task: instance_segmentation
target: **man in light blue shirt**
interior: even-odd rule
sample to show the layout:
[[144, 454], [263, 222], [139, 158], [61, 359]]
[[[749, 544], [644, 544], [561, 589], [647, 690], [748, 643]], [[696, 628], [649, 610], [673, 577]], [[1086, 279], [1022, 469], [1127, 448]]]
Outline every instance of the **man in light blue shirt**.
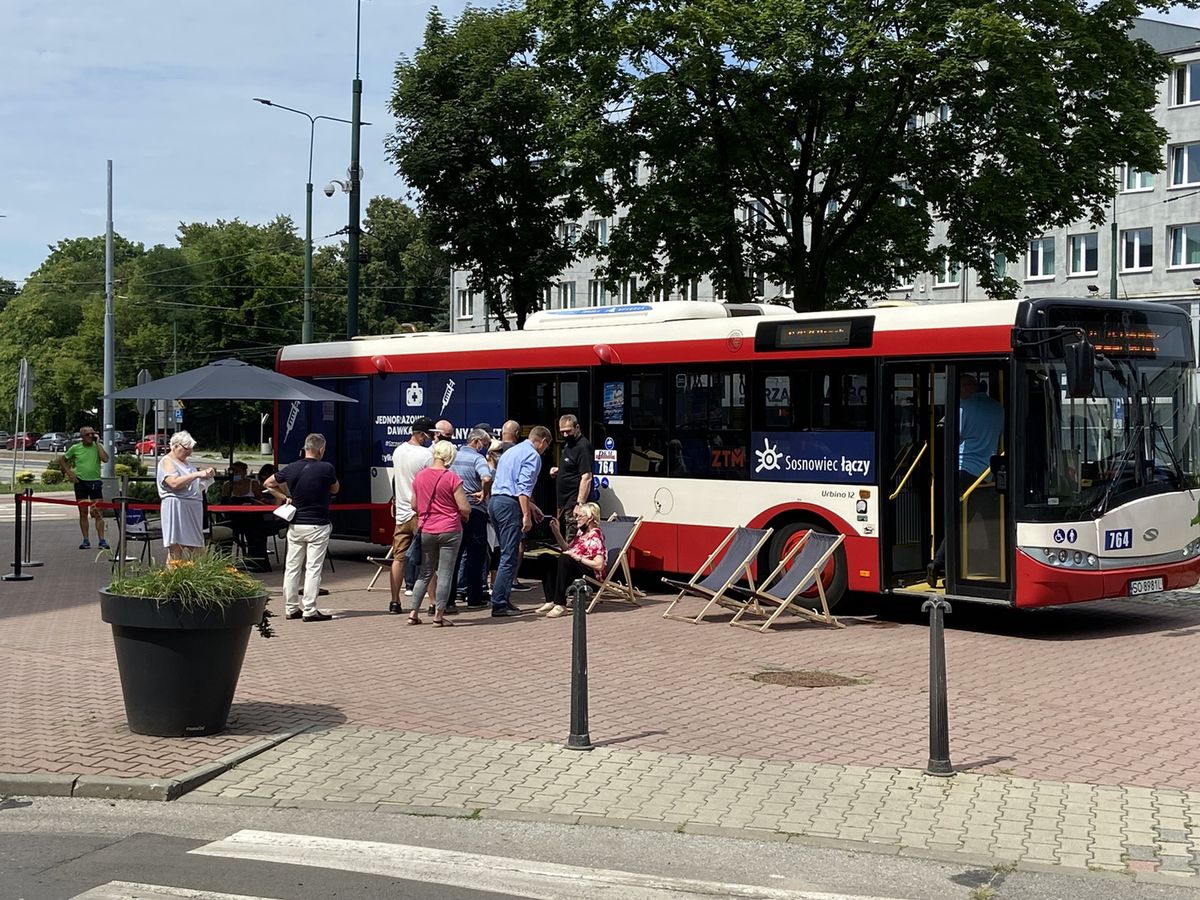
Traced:
[[530, 432], [528, 440], [515, 444], [500, 456], [492, 486], [489, 513], [499, 543], [500, 558], [491, 598], [491, 616], [503, 617], [519, 611], [509, 600], [510, 594], [515, 576], [522, 537], [531, 529], [535, 520], [540, 521], [543, 516], [531, 498], [541, 470], [541, 456], [549, 447], [553, 436], [545, 426], [534, 426]]
[[487, 431], [477, 427], [469, 432], [466, 444], [460, 448], [450, 469], [461, 478], [470, 507], [470, 515], [464, 526], [463, 542], [457, 569], [457, 592], [465, 594], [468, 608], [485, 606], [484, 592], [488, 570], [487, 509], [494, 474], [483, 453], [490, 444], [491, 434]]

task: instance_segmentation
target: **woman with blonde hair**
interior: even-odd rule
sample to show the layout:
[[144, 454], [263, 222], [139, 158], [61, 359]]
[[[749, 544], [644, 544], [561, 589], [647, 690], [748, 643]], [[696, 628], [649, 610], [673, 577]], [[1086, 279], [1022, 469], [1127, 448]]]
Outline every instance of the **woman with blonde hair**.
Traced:
[[599, 526], [600, 508], [595, 502], [576, 504], [573, 513], [577, 531], [574, 541], [568, 544], [556, 519], [547, 517], [552, 534], [563, 553], [555, 561], [555, 565], [547, 569], [543, 581], [546, 602], [535, 611], [551, 618], [564, 616], [566, 609], [567, 590], [575, 579], [586, 576], [599, 580], [603, 578], [607, 563], [607, 552], [602, 532]]
[[462, 540], [463, 522], [469, 518], [470, 510], [461, 479], [449, 468], [458, 454], [452, 442], [441, 440], [431, 447], [432, 463], [414, 477], [412, 485], [412, 506], [418, 518], [417, 523], [421, 539], [421, 567], [410, 601], [409, 625], [420, 624], [419, 611], [430, 582], [436, 573], [436, 594], [433, 623], [437, 627], [453, 625], [445, 616], [446, 606], [455, 587], [458, 551]]
[[215, 473], [212, 467], [201, 468], [191, 465], [188, 461], [196, 443], [189, 433], [181, 430], [173, 434], [169, 443], [169, 452], [159, 460], [156, 475], [157, 486], [161, 504], [161, 527], [168, 560], [175, 561], [196, 555], [204, 545], [203, 528], [203, 492], [211, 484]]

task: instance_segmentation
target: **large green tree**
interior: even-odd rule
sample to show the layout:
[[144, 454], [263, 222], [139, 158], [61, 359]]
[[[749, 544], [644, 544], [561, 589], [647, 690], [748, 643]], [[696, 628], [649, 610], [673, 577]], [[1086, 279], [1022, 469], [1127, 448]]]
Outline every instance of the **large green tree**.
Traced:
[[429, 16], [423, 45], [411, 60], [402, 58], [397, 67], [391, 107], [398, 120], [396, 132], [387, 140], [388, 153], [405, 181], [417, 191], [430, 242], [447, 248], [451, 264], [470, 271], [470, 288], [482, 292], [488, 309], [507, 328], [504, 312], [511, 310], [520, 329], [528, 313], [537, 308], [544, 288], [573, 257], [573, 245], [559, 227], [580, 213], [571, 182], [573, 170], [566, 164], [568, 144], [558, 98], [536, 61], [537, 33], [525, 10], [503, 7], [492, 10], [466, 9], [457, 21], [448, 23], [435, 8]]
[[994, 272], [993, 252], [1017, 256], [1030, 236], [1042, 229], [1085, 218], [1100, 219], [1114, 188], [1113, 170], [1123, 162], [1156, 171], [1164, 135], [1150, 113], [1165, 63], [1150, 46], [1127, 36], [1141, 6], [1128, 0], [967, 0], [955, 3], [860, 0], [580, 0], [571, 4], [529, 0], [543, 37], [541, 61], [572, 100], [580, 160], [590, 156], [612, 171], [589, 198], [598, 210], [629, 209], [608, 246], [610, 277], [639, 273], [650, 282], [709, 274], [730, 300], [750, 300], [754, 272], [791, 287], [797, 310], [817, 310], [842, 298], [885, 291], [917, 271], [935, 269], [945, 257], [971, 265], [988, 291], [1002, 296], [1016, 286]]

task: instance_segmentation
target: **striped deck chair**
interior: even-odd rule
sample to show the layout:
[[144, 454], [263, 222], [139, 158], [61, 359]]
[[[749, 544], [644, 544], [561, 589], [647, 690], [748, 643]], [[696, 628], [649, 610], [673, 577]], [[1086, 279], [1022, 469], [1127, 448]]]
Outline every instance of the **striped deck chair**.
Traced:
[[[736, 526], [720, 543], [697, 573], [687, 583], [663, 577], [663, 582], [680, 592], [664, 612], [662, 617], [700, 623], [714, 605], [740, 609], [743, 604], [731, 600], [727, 592], [744, 577], [753, 591], [754, 585], [751, 567], [756, 557], [772, 534], [772, 529], [757, 529]], [[705, 600], [705, 605], [695, 617], [675, 614], [671, 610], [685, 598], [690, 596]]]
[[[378, 580], [385, 571], [390, 572], [393, 559], [393, 548], [389, 547], [386, 553], [383, 557], [369, 556], [366, 557], [367, 562], [374, 564], [377, 568], [368, 585], [366, 591], [371, 591], [375, 586]], [[390, 582], [388, 586], [390, 589]]]
[[[740, 602], [741, 607], [729, 624], [766, 632], [785, 611], [811, 621], [837, 628], [845, 627], [830, 612], [823, 584], [820, 575], [844, 539], [844, 535], [809, 531], [806, 538], [792, 547], [759, 589], [735, 589], [731, 592]], [[804, 604], [811, 601], [799, 595], [816, 586], [820, 604], [820, 610], [810, 608]], [[766, 620], [761, 623], [740, 621], [747, 614], [761, 616]]]
[[[639, 593], [633, 586], [628, 560], [628, 553], [641, 522], [641, 517], [624, 517], [623, 521], [602, 521], [597, 524], [604, 538], [607, 555], [607, 565], [604, 579], [597, 579], [591, 576], [584, 576], [588, 584], [595, 588], [596, 592], [588, 605], [587, 612], [591, 613], [601, 600], [614, 600], [640, 606]], [[622, 576], [622, 580], [617, 580], [618, 573]]]

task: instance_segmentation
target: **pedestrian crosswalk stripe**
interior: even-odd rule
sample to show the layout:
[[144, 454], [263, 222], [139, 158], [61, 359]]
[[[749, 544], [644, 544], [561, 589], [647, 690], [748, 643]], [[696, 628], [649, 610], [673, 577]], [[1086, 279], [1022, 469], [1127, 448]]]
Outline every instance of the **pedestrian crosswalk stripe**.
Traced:
[[726, 897], [744, 900], [898, 900], [889, 898], [711, 882], [484, 855], [397, 844], [245, 830], [188, 852], [193, 854], [323, 868], [509, 894], [536, 900], [593, 900], [598, 897], [625, 900], [676, 900], [689, 897]]
[[247, 895], [223, 893], [121, 881], [112, 881], [75, 896], [70, 900], [272, 900], [272, 898], [252, 897]]

